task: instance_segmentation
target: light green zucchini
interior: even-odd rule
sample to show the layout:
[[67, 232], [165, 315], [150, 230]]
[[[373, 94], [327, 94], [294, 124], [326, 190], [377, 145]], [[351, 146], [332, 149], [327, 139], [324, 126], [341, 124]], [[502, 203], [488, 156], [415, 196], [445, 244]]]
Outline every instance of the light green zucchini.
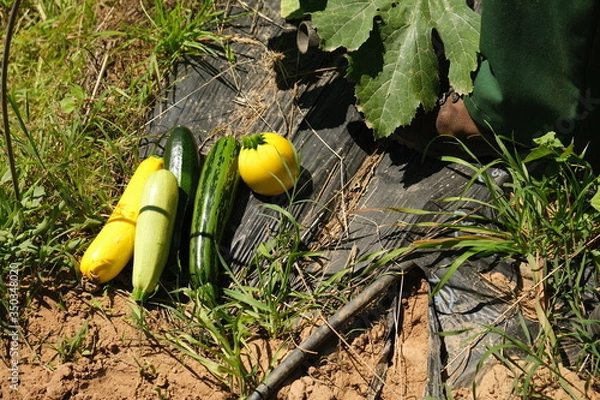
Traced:
[[133, 290], [132, 295], [135, 301], [144, 301], [155, 292], [161, 275], [168, 259], [178, 204], [179, 189], [177, 181], [173, 173], [166, 169], [162, 169], [153, 173], [147, 180], [142, 193], [141, 206], [137, 222], [134, 244], [132, 281]]

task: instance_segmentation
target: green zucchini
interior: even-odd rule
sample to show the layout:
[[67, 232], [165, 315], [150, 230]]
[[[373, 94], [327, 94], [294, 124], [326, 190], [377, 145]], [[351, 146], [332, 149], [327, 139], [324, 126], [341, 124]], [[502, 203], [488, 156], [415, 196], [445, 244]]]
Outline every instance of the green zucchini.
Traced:
[[154, 172], [146, 181], [142, 194], [141, 205], [136, 227], [134, 243], [132, 282], [133, 289], [132, 296], [135, 301], [143, 301], [153, 294], [156, 288], [167, 261], [178, 204], [179, 191], [177, 180], [171, 171], [164, 169]]
[[232, 212], [241, 180], [239, 174], [237, 161], [241, 146], [234, 137], [222, 137], [214, 144], [203, 163], [195, 198], [190, 239], [190, 283], [192, 288], [204, 290], [206, 297], [216, 301], [218, 294], [218, 286], [221, 276], [222, 255], [220, 253], [220, 248], [226, 226]]
[[178, 207], [169, 255], [164, 276], [169, 279], [176, 278], [183, 279], [188, 270], [189, 252], [189, 241], [181, 239], [189, 237], [193, 203], [199, 178], [201, 161], [199, 156], [197, 142], [189, 128], [182, 126], [177, 126], [172, 129], [166, 143], [163, 156], [165, 163], [165, 168], [172, 172], [177, 180], [179, 188], [179, 198]]

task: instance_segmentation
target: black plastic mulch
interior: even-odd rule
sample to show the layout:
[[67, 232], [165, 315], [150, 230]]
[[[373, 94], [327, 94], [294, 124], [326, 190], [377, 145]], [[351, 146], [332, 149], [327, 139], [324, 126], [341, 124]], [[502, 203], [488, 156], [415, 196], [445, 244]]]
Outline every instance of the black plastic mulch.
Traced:
[[[310, 227], [303, 238], [308, 246], [323, 235], [323, 230], [333, 218], [339, 220], [327, 253], [325, 267], [331, 273], [343, 268], [351, 261], [380, 250], [397, 248], [407, 243], [420, 233], [393, 224], [400, 219], [416, 222], [416, 217], [383, 209], [390, 206], [434, 210], [444, 208], [436, 201], [444, 197], [460, 195], [471, 177], [464, 168], [428, 158], [386, 140], [374, 142], [372, 134], [354, 104], [353, 87], [344, 77], [345, 62], [342, 54], [314, 51], [301, 55], [296, 48], [296, 26], [279, 18], [278, 1], [248, 1], [249, 5], [261, 13], [235, 21], [230, 31], [240, 39], [230, 42], [237, 60], [234, 64], [215, 57], [184, 60], [174, 72], [171, 82], [154, 111], [149, 127], [149, 139], [142, 151], [144, 156], [165, 141], [164, 133], [177, 124], [187, 126], [198, 135], [201, 153], [206, 153], [215, 139], [221, 135], [241, 136], [262, 131], [276, 131], [292, 140], [301, 154], [304, 172], [300, 197], [309, 201], [297, 202], [290, 209], [303, 226]], [[428, 385], [424, 396], [444, 398], [444, 382], [454, 387], [468, 387], [475, 377], [481, 357], [489, 345], [500, 343], [501, 335], [492, 333], [474, 338], [473, 333], [487, 325], [513, 334], [518, 334], [521, 327], [515, 317], [518, 313], [505, 291], [495, 290], [481, 275], [499, 271], [509, 281], [516, 279], [512, 264], [490, 257], [470, 264], [458, 270], [431, 303], [429, 319], [431, 335]], [[266, 201], [285, 205], [286, 198], [259, 198], [246, 191], [241, 195], [226, 241], [227, 252], [234, 269], [247, 265], [256, 244], [266, 240], [278, 224], [261, 205]], [[452, 256], [436, 252], [420, 252], [387, 267], [402, 266], [421, 269], [433, 287], [442, 277]], [[469, 195], [485, 200], [488, 195], [484, 185], [474, 185]], [[281, 382], [276, 382], [267, 392], [272, 393]], [[231, 13], [246, 11], [235, 5]]]

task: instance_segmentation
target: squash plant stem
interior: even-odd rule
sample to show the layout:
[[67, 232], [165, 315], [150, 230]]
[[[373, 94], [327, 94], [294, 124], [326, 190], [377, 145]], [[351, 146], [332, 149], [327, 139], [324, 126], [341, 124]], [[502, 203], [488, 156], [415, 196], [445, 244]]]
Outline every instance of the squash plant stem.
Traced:
[[242, 137], [242, 147], [245, 149], [252, 149], [256, 150], [260, 145], [265, 144], [265, 140], [263, 134], [261, 133]]

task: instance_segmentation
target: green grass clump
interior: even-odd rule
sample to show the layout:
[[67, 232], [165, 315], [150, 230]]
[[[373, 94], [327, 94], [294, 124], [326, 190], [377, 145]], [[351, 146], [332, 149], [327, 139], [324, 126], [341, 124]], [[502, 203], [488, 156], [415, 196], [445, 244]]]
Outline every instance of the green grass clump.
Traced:
[[600, 181], [582, 154], [576, 154], [572, 145], [564, 146], [551, 133], [538, 140], [538, 147], [534, 149], [523, 159], [506, 154], [505, 159], [511, 178], [509, 197], [498, 197], [494, 205], [503, 229], [511, 235], [516, 247], [511, 257], [520, 257], [531, 274], [534, 286], [534, 306], [541, 331], [532, 341], [532, 351], [526, 358], [529, 366], [528, 373], [519, 375], [517, 388], [522, 396], [532, 395], [536, 388], [532, 376], [538, 367], [544, 366], [554, 374], [558, 383], [568, 393], [574, 393], [567, 380], [560, 373], [559, 365], [566, 365], [587, 380], [600, 374], [599, 363], [600, 337], [591, 333], [591, 327], [599, 322], [588, 318], [593, 306], [598, 304], [598, 277], [599, 269], [597, 245], [600, 235]]
[[[76, 282], [76, 262], [92, 236], [96, 234], [111, 211], [138, 162], [138, 150], [152, 106], [176, 60], [181, 57], [232, 56], [218, 29], [225, 19], [213, 0], [200, 2], [182, 0], [171, 3], [144, 1], [124, 11], [110, 1], [43, 0], [35, 3], [23, 2], [18, 11], [7, 68], [8, 89], [6, 98], [9, 124], [18, 176], [18, 184], [23, 199], [17, 200], [8, 168], [9, 161], [5, 152], [0, 153], [0, 257], [3, 261], [0, 271], [4, 276], [11, 262], [21, 265], [23, 307], [39, 285], [48, 278]], [[5, 43], [11, 2], [3, 2], [0, 12], [1, 43]], [[7, 307], [5, 289], [0, 285], [0, 303]]]
[[[491, 218], [480, 215], [445, 215], [444, 221], [458, 222], [420, 224], [434, 232], [429, 238], [417, 241], [397, 254], [420, 248], [433, 248], [445, 251], [459, 252], [446, 275], [433, 291], [434, 294], [466, 260], [494, 254], [521, 262], [521, 270], [532, 277], [532, 286], [518, 299], [532, 298], [534, 313], [540, 329], [536, 336], [523, 332], [530, 340], [526, 344], [517, 338], [505, 336], [505, 344], [489, 350], [488, 356], [494, 356], [501, 360], [515, 372], [515, 394], [527, 398], [540, 394], [534, 376], [544, 368], [566, 392], [576, 397], [574, 389], [561, 372], [563, 365], [578, 373], [583, 379], [589, 381], [600, 374], [600, 336], [592, 333], [599, 321], [589, 316], [593, 306], [598, 304], [599, 253], [597, 247], [600, 236], [600, 180], [583, 154], [576, 153], [573, 145], [565, 146], [551, 132], [537, 140], [537, 146], [526, 154], [508, 147], [498, 138], [499, 157], [486, 164], [474, 163], [453, 157], [445, 157], [447, 161], [458, 163], [473, 172], [467, 189], [477, 182], [485, 184], [490, 195], [488, 201], [462, 196], [443, 199], [448, 205], [470, 203], [490, 211]], [[509, 176], [508, 182], [501, 186], [494, 183], [491, 172], [495, 167], [504, 170]], [[509, 356], [509, 349], [521, 351], [522, 359]], [[459, 235], [447, 235], [454, 231]]]
[[[178, 292], [188, 300], [172, 305], [164, 305], [173, 319], [163, 333], [142, 329], [148, 334], [156, 337], [174, 347], [191, 359], [202, 365], [233, 393], [239, 396], [247, 396], [267, 373], [275, 366], [290, 342], [298, 341], [299, 330], [307, 320], [321, 313], [326, 315], [348, 300], [344, 297], [349, 292], [348, 277], [350, 270], [344, 270], [325, 278], [321, 276], [309, 276], [303, 267], [320, 254], [304, 249], [302, 241], [302, 228], [288, 209], [272, 204], [264, 204], [267, 215], [275, 220], [278, 227], [270, 240], [257, 244], [253, 261], [241, 271], [232, 271], [226, 262], [222, 259], [226, 278], [230, 283], [223, 291], [219, 304], [208, 303], [200, 290], [182, 289]], [[261, 353], [261, 340], [266, 350]], [[142, 320], [137, 326], [145, 328]]]

